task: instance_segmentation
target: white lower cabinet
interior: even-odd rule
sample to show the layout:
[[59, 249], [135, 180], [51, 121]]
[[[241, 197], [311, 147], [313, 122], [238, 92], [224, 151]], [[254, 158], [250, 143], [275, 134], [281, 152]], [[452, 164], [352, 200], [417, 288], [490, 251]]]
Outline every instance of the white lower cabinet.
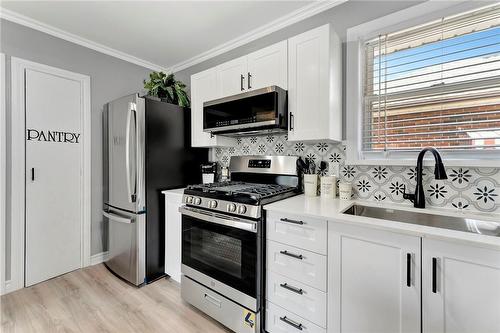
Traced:
[[424, 333], [479, 332], [486, 333], [500, 332], [500, 251], [482, 248], [449, 242], [423, 238], [422, 255], [423, 329]]
[[284, 276], [268, 271], [266, 281], [267, 298], [269, 302], [280, 306], [297, 315], [301, 316], [322, 327], [326, 327], [326, 308], [327, 298], [325, 293], [305, 284]]
[[267, 238], [279, 242], [321, 254], [326, 255], [327, 251], [327, 222], [326, 220], [287, 214], [271, 212], [268, 212], [266, 216], [267, 232]]
[[293, 332], [302, 333], [326, 333], [326, 330], [297, 315], [286, 310], [281, 307], [267, 301], [266, 306], [265, 320], [266, 322], [266, 331], [274, 333], [289, 333]]
[[271, 333], [280, 332], [326, 332], [327, 322], [327, 302], [328, 298], [327, 281], [327, 236], [328, 224], [326, 220], [268, 211], [266, 216], [266, 330]]
[[326, 256], [318, 254], [305, 250], [273, 241], [267, 240], [267, 256], [266, 260], [267, 266], [267, 270], [289, 277], [300, 282], [305, 283], [315, 288], [326, 292], [327, 276], [327, 263]]
[[420, 296], [420, 238], [384, 231], [353, 226], [340, 223], [329, 223], [329, 287], [329, 317], [328, 324], [329, 332], [354, 332], [358, 333], [367, 332], [382, 332], [386, 333], [395, 332], [420, 332]]
[[164, 191], [165, 199], [165, 273], [177, 282], [181, 283], [181, 244], [182, 230], [181, 226], [182, 222], [181, 213], [179, 212], [179, 208], [182, 204], [182, 191], [178, 190], [171, 191]]
[[394, 332], [407, 333], [487, 333], [500, 332], [500, 250], [469, 244], [417, 236], [344, 223], [275, 212], [266, 212], [267, 247], [266, 260], [266, 332], [390, 333]]

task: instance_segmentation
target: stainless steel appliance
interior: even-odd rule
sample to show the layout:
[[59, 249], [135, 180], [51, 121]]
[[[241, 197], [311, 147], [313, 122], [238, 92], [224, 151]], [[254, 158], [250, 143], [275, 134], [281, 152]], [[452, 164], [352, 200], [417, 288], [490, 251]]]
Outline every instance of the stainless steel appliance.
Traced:
[[240, 156], [231, 158], [230, 165], [231, 181], [227, 182], [189, 186], [185, 191], [183, 197], [184, 206], [179, 209], [182, 214], [182, 279], [181, 292], [183, 299], [197, 307], [236, 332], [259, 332], [261, 325], [260, 311], [263, 303], [265, 231], [262, 208], [264, 204], [299, 194], [299, 175], [297, 171], [297, 158], [292, 156]]
[[242, 135], [249, 135], [255, 133], [262, 133], [262, 131], [275, 132], [283, 132], [288, 129], [287, 104], [287, 91], [277, 86], [271, 86], [264, 88], [258, 89], [235, 95], [211, 101], [205, 102], [203, 110], [203, 128], [205, 132], [221, 135], [237, 136]]
[[150, 282], [164, 275], [165, 241], [163, 209], [161, 191], [200, 182], [199, 166], [207, 161], [209, 152], [205, 149], [190, 149], [190, 110], [149, 98], [142, 98], [135, 94], [112, 101], [104, 106], [103, 117], [103, 215], [108, 227], [107, 239], [108, 255], [105, 265], [118, 276], [136, 285]]

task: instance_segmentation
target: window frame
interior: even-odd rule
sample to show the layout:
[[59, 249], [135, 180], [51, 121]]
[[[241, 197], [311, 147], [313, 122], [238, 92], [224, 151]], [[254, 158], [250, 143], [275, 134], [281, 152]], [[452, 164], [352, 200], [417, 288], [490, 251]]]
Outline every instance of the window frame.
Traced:
[[[482, 2], [478, 3], [470, 1], [450, 2], [428, 1], [360, 25], [347, 30], [346, 56], [346, 134], [347, 156], [346, 163], [356, 165], [414, 165], [418, 152], [399, 151], [375, 152], [363, 152], [361, 147], [362, 143], [362, 115], [363, 111], [364, 89], [365, 42], [374, 38], [381, 34], [407, 29], [433, 21], [445, 16], [454, 15], [483, 7], [489, 4]], [[457, 166], [500, 167], [500, 149], [491, 151], [482, 151], [440, 150], [447, 166]], [[429, 159], [425, 164], [433, 165]]]

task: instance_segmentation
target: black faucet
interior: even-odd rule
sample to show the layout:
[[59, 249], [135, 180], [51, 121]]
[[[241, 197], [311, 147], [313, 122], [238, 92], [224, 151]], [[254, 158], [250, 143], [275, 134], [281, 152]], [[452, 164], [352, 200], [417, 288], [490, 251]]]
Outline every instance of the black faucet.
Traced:
[[403, 193], [403, 198], [410, 200], [414, 203], [414, 208], [425, 208], [425, 198], [422, 179], [423, 173], [423, 159], [426, 152], [429, 151], [432, 153], [435, 159], [435, 168], [434, 172], [436, 180], [442, 180], [447, 179], [446, 171], [439, 153], [435, 148], [427, 147], [422, 149], [418, 156], [417, 160], [416, 177], [416, 185], [415, 194]]

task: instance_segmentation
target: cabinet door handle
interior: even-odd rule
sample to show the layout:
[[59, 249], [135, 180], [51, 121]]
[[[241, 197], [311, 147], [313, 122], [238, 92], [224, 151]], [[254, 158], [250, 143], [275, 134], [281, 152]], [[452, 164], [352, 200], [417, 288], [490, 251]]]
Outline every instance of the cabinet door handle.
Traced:
[[432, 291], [433, 293], [437, 293], [437, 259], [438, 258], [434, 257], [432, 259]]
[[35, 169], [33, 166], [31, 169], [31, 180], [34, 181], [35, 179]]
[[247, 83], [248, 89], [249, 89], [253, 88], [251, 86], [251, 78], [252, 76], [250, 72], [248, 72], [247, 75]]
[[244, 75], [242, 74], [240, 74], [240, 85], [241, 91], [244, 91]]
[[289, 219], [287, 218], [281, 218], [280, 221], [294, 224], [302, 225], [305, 223], [302, 221]]
[[290, 131], [294, 130], [294, 117], [293, 113], [290, 112]]
[[303, 294], [303, 290], [302, 289], [291, 286], [286, 283], [283, 283], [279, 286], [285, 289], [289, 290], [293, 292], [301, 295]]
[[291, 320], [285, 316], [281, 317], [280, 316], [280, 320], [293, 327], [301, 331], [303, 330], [302, 325], [301, 323], [298, 323], [292, 320]]
[[281, 253], [281, 254], [292, 257], [298, 259], [302, 260], [303, 259], [303, 255], [300, 255], [289, 252], [287, 250], [283, 250], [279, 252]]
[[407, 253], [407, 270], [406, 283], [407, 287], [411, 287], [411, 267], [412, 255], [411, 253]]

